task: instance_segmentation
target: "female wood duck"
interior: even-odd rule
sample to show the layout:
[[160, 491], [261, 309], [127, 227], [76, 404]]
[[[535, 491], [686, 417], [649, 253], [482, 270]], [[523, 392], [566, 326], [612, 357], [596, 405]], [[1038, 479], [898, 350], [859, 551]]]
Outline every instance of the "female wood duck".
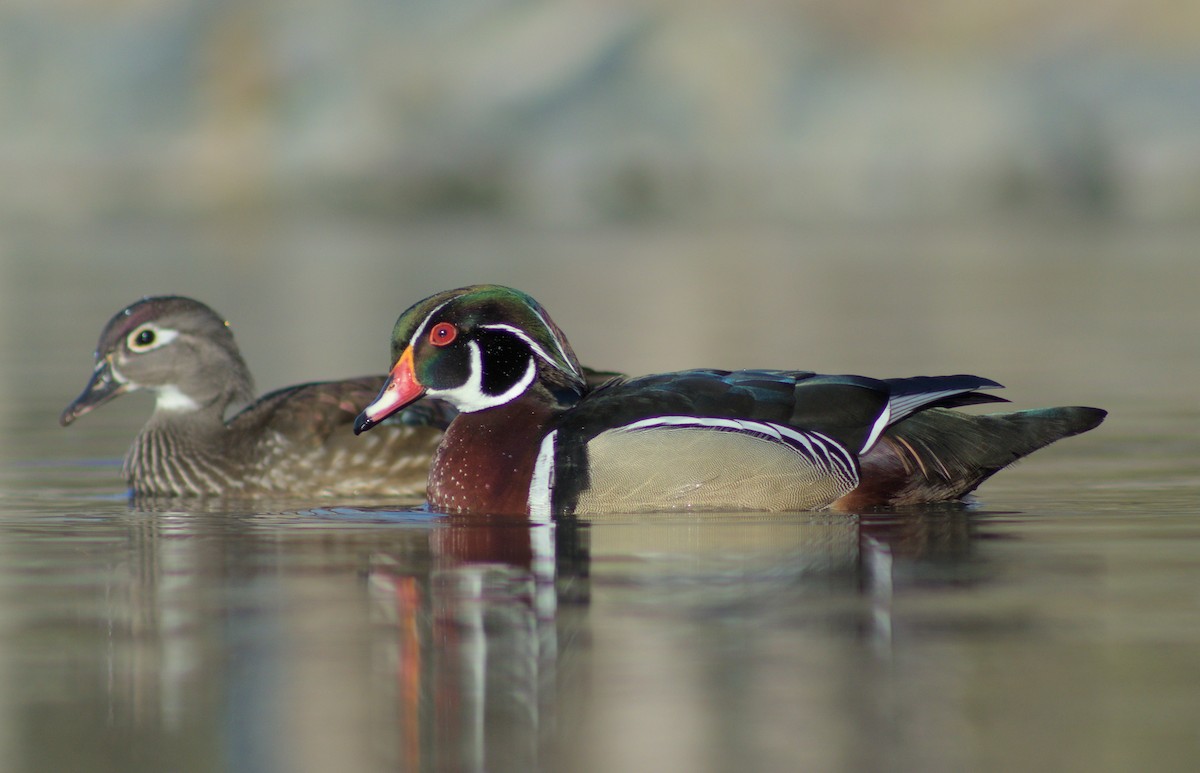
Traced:
[[120, 394], [141, 389], [153, 390], [157, 398], [154, 412], [126, 456], [123, 473], [135, 496], [215, 495], [248, 496], [381, 495], [420, 498], [424, 493], [430, 460], [454, 411], [436, 400], [417, 412], [407, 411], [385, 425], [379, 439], [366, 448], [355, 443], [349, 431], [355, 416], [383, 386], [384, 375], [292, 386], [265, 395], [226, 421], [227, 407], [252, 399], [252, 379], [227, 323], [208, 306], [184, 296], [147, 297], [118, 312], [103, 329], [95, 355], [96, 367], [83, 393], [64, 410], [60, 420], [64, 426]]
[[433, 510], [449, 512], [550, 516], [687, 509], [780, 511], [830, 508], [842, 510], [953, 500], [963, 497], [996, 471], [1055, 440], [1096, 427], [1107, 413], [1095, 408], [1068, 407], [974, 416], [950, 408], [1005, 400], [976, 391], [1000, 387], [995, 381], [967, 375], [889, 379], [824, 375], [809, 372], [694, 370], [615, 380], [594, 388], [587, 384], [567, 339], [536, 300], [512, 288], [484, 285], [442, 292], [413, 305], [398, 318], [392, 337], [394, 365], [380, 395], [358, 416], [354, 432], [361, 433], [425, 395], [445, 400], [459, 410], [439, 446], [430, 471], [428, 499]]

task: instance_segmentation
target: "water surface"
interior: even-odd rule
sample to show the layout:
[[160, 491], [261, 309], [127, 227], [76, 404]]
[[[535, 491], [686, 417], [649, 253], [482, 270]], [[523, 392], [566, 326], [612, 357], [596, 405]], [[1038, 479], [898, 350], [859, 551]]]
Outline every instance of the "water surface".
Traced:
[[[240, 236], [188, 231], [15, 232], [0, 266], [5, 370], [0, 385], [0, 767], [6, 771], [761, 770], [1189, 770], [1200, 749], [1200, 409], [1197, 405], [1197, 268], [1182, 239], [1145, 234], [1068, 238], [985, 232], [946, 236], [760, 234], [755, 238], [669, 232], [527, 234], [454, 228], [359, 232], [333, 223], [323, 243], [301, 237], [321, 232], [302, 224]], [[972, 504], [850, 516], [826, 514], [629, 516], [545, 525], [443, 517], [371, 503], [129, 503], [119, 483], [119, 458], [150, 406], [142, 396], [127, 397], [62, 430], [55, 417], [85, 383], [95, 337], [108, 314], [142, 294], [169, 290], [197, 295], [230, 316], [263, 391], [293, 381], [382, 370], [393, 316], [427, 291], [493, 279], [530, 288], [551, 308], [586, 362], [635, 372], [693, 365], [807, 367], [882, 376], [967, 371], [1004, 381], [1017, 405], [1100, 404], [1113, 414], [1097, 432], [1060, 443], [985, 484]], [[317, 254], [337, 243], [338, 261]]]

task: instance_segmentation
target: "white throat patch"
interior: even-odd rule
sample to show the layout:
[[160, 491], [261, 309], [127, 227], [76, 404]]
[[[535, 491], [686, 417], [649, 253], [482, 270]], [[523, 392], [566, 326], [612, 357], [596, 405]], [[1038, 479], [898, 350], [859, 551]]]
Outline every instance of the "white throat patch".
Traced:
[[489, 395], [484, 393], [482, 385], [483, 369], [481, 350], [477, 342], [472, 340], [467, 342], [470, 352], [470, 376], [465, 383], [457, 387], [443, 390], [429, 389], [427, 395], [445, 400], [464, 413], [469, 413], [506, 404], [522, 394], [533, 382], [536, 377], [537, 367], [533, 357], [529, 358], [526, 371], [514, 386], [500, 395]]
[[199, 406], [195, 401], [173, 385], [168, 385], [156, 389], [156, 411], [173, 412], [186, 412], [196, 410]]

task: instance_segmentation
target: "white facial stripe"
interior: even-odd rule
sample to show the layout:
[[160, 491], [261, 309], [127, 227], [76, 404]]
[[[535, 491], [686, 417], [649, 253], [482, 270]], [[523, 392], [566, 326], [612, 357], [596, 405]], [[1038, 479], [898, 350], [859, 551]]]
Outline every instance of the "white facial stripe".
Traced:
[[548, 522], [551, 518], [551, 505], [554, 482], [554, 463], [557, 429], [547, 435], [542, 441], [533, 472], [528, 497], [529, 514], [532, 521], [540, 523]]
[[455, 406], [460, 412], [469, 413], [505, 404], [522, 394], [533, 382], [536, 377], [536, 362], [530, 357], [526, 371], [518, 382], [505, 393], [498, 395], [488, 395], [483, 392], [482, 383], [482, 356], [478, 341], [467, 341], [470, 352], [470, 376], [465, 383], [455, 388], [443, 390], [429, 389], [427, 395], [443, 399]]
[[[529, 337], [525, 332], [514, 326], [503, 323], [481, 325], [481, 328], [503, 330], [521, 339], [540, 357], [551, 366], [561, 370], [560, 364], [556, 361], [536, 342]], [[570, 365], [571, 361], [566, 355], [560, 344], [556, 339], [556, 346], [562, 358], [561, 362]], [[572, 372], [579, 375], [572, 366], [571, 367]]]
[[[571, 358], [566, 354], [566, 350], [558, 336], [551, 336], [554, 341], [554, 345], [558, 350], [559, 356], [562, 356], [564, 362], [570, 362]], [[550, 324], [550, 319], [548, 319], [538, 310], [538, 319], [541, 319], [541, 324], [548, 330], [554, 330], [553, 325]]]
[[193, 411], [198, 408], [198, 404], [174, 385], [168, 385], [156, 389], [156, 411], [177, 412]]
[[431, 311], [421, 323], [413, 334], [409, 341], [409, 345], [414, 345], [422, 336], [426, 328], [434, 315], [442, 308], [455, 299], [451, 298], [440, 304]]

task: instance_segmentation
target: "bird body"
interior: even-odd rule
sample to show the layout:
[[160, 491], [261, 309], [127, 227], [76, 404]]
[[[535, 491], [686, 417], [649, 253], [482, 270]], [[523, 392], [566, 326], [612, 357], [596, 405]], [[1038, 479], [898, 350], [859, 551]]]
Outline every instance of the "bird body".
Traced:
[[393, 331], [393, 366], [386, 384], [355, 421], [359, 434], [426, 395], [444, 400], [460, 410], [441, 441], [429, 474], [429, 505], [438, 511], [551, 517], [581, 514], [682, 510], [779, 510], [848, 509], [960, 499], [1001, 468], [1056, 439], [1092, 429], [1106, 416], [1101, 409], [1071, 407], [975, 416], [954, 408], [1004, 400], [984, 392], [1001, 386], [990, 379], [966, 375], [886, 379], [768, 370], [692, 370], [588, 384], [566, 337], [534, 299], [508, 287], [482, 285], [444, 292], [417, 303], [400, 316]]
[[65, 409], [60, 419], [63, 426], [123, 393], [146, 389], [156, 394], [155, 410], [128, 451], [122, 471], [131, 490], [137, 496], [196, 496], [275, 497], [382, 496], [418, 499], [424, 495], [429, 462], [454, 411], [443, 403], [431, 402], [387, 422], [379, 438], [367, 446], [355, 441], [350, 431], [355, 416], [370, 402], [386, 380], [382, 375], [295, 385], [264, 395], [227, 419], [229, 406], [251, 399], [253, 381], [226, 322], [206, 305], [181, 295], [144, 298], [115, 314], [100, 335], [93, 375], [81, 395]]

